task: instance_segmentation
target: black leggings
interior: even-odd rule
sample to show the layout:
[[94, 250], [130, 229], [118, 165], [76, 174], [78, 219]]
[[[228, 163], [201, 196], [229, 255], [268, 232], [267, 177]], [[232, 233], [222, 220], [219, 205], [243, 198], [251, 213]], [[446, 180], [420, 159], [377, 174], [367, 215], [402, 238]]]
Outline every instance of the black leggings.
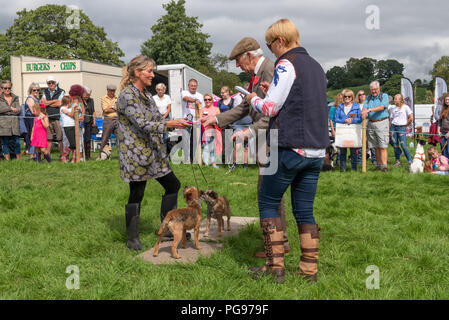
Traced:
[[[178, 193], [180, 186], [180, 182], [172, 171], [170, 173], [160, 178], [155, 179], [165, 188], [165, 195], [174, 193]], [[146, 185], [146, 181], [132, 181], [129, 183], [130, 187], [130, 193], [128, 203], [139, 203], [143, 200]]]

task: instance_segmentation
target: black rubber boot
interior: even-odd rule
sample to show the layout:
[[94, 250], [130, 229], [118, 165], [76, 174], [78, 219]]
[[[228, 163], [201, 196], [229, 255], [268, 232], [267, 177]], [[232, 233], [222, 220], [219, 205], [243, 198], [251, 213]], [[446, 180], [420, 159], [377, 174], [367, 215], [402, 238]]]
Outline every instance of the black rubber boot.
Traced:
[[[174, 209], [177, 209], [177, 198], [178, 194], [177, 193], [173, 193], [162, 196], [160, 214], [161, 224], [168, 212]], [[163, 237], [162, 241], [172, 241], [173, 239], [173, 234], [169, 231], [167, 231]]]
[[140, 203], [130, 203], [125, 206], [126, 226], [128, 238], [127, 247], [134, 250], [142, 250], [142, 245], [139, 239], [139, 232], [140, 210]]

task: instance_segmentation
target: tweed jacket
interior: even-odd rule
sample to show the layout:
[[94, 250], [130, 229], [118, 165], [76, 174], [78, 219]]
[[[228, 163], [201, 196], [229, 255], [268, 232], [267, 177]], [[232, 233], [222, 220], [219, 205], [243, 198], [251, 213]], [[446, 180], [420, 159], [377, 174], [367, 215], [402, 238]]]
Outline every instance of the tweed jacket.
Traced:
[[[250, 125], [250, 129], [256, 136], [259, 129], [268, 129], [269, 122], [269, 118], [261, 114], [256, 112], [244, 99], [242, 103], [228, 111], [220, 114], [216, 115], [218, 122], [218, 126], [222, 128], [234, 122], [243, 118], [249, 114], [253, 121], [253, 125]], [[252, 92], [256, 92], [257, 96], [258, 96], [264, 99], [265, 95], [260, 85], [261, 82], [266, 82], [271, 83], [273, 77], [274, 71], [274, 63], [269, 59], [265, 57], [265, 59], [261, 65], [256, 76], [258, 79], [257, 83], [253, 84]]]
[[162, 134], [167, 131], [166, 122], [162, 117], [150, 92], [145, 92], [145, 97], [132, 83], [121, 91], [117, 101], [118, 125], [118, 150], [120, 166], [120, 173], [121, 177], [125, 182], [138, 181], [145, 181], [152, 178], [160, 178], [171, 172], [169, 164], [169, 158], [162, 140]]
[[0, 96], [0, 136], [20, 136], [19, 121], [18, 113], [16, 114], [11, 111], [11, 107], [16, 107], [14, 108], [20, 109], [19, 97], [11, 93], [12, 97], [11, 105], [8, 105], [3, 93]]

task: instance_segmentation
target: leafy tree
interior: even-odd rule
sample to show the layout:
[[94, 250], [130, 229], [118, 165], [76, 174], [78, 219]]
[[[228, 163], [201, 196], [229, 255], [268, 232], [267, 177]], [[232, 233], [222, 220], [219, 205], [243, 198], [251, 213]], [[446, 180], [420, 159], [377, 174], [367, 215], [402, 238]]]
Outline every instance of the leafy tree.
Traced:
[[438, 77], [445, 79], [445, 80], [449, 85], [449, 56], [442, 56], [439, 60], [435, 62], [433, 68], [430, 72], [433, 78]]
[[243, 83], [247, 82], [249, 83], [251, 79], [251, 74], [249, 74], [245, 72], [242, 72], [238, 74], [238, 76], [241, 82]]
[[374, 74], [375, 66], [377, 61], [374, 59], [365, 57], [361, 59], [354, 58], [350, 58], [346, 63], [345, 67], [348, 74], [351, 79], [351, 86], [359, 86], [368, 83], [374, 79]]
[[328, 85], [327, 83], [328, 88], [337, 89], [346, 87], [350, 86], [351, 82], [351, 80], [348, 74], [345, 69], [345, 68], [337, 66], [335, 66], [326, 72], [326, 76], [328, 81]]
[[388, 59], [390, 60], [381, 60], [377, 62], [375, 66], [375, 70], [376, 74], [375, 77], [381, 84], [382, 85], [386, 82], [395, 74], [403, 75], [404, 65], [396, 60], [392, 59]]
[[6, 30], [5, 34], [0, 34], [0, 64], [2, 71], [2, 79], [10, 78], [10, 55], [27, 55], [51, 59], [81, 59], [89, 61], [122, 66], [124, 62], [119, 59], [125, 55], [115, 42], [109, 40], [103, 28], [94, 25], [87, 15], [79, 10], [79, 25], [70, 20], [74, 12], [64, 5], [45, 5], [33, 10], [24, 10], [17, 12], [17, 17], [12, 25]]
[[207, 42], [209, 35], [201, 32], [202, 25], [197, 21], [198, 17], [187, 17], [185, 7], [185, 0], [172, 0], [168, 3], [161, 6], [168, 12], [159, 19], [151, 28], [153, 36], [142, 44], [141, 49], [141, 53], [154, 59], [157, 64], [174, 64], [181, 63], [186, 64], [198, 70], [203, 66], [210, 66], [211, 63], [209, 57], [211, 53], [212, 43]]
[[383, 93], [384, 92], [393, 97], [397, 94], [401, 92], [401, 81], [402, 75], [396, 74], [395, 74], [383, 85], [381, 89]]

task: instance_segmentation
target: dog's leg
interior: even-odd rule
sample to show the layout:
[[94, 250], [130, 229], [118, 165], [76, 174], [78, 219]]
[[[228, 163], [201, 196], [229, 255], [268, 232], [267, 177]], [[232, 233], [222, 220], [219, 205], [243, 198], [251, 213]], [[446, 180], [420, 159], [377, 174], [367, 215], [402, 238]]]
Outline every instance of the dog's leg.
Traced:
[[206, 237], [208, 237], [209, 236], [210, 226], [211, 219], [210, 215], [208, 215], [206, 221], [206, 231], [204, 235]]
[[217, 218], [218, 228], [218, 236], [221, 237], [222, 235], [222, 229], [224, 228], [223, 225], [223, 220], [222, 216], [220, 216]]
[[227, 231], [231, 231], [230, 222], [230, 216], [228, 212], [227, 219]]
[[166, 230], [163, 230], [167, 228], [165, 228], [164, 223], [160, 228], [158, 232], [158, 239], [154, 248], [153, 256], [155, 257], [158, 256], [158, 252], [160, 244], [162, 240], [162, 237]]
[[198, 251], [199, 250], [202, 248], [199, 245], [199, 233], [201, 222], [201, 220], [199, 224], [198, 222], [198, 224], [195, 228], [194, 232], [195, 242], [195, 247]]
[[182, 239], [182, 226], [180, 227], [174, 228], [170, 228], [172, 233], [174, 237], [172, 247], [172, 254], [175, 259], [180, 259], [180, 257], [177, 252], [177, 248], [179, 243]]
[[186, 229], [183, 229], [182, 234], [182, 248], [185, 249], [187, 244], [186, 231]]
[[162, 239], [162, 236], [158, 236], [158, 239], [156, 244], [154, 248], [153, 256], [156, 257], [158, 256], [158, 252], [160, 243]]

